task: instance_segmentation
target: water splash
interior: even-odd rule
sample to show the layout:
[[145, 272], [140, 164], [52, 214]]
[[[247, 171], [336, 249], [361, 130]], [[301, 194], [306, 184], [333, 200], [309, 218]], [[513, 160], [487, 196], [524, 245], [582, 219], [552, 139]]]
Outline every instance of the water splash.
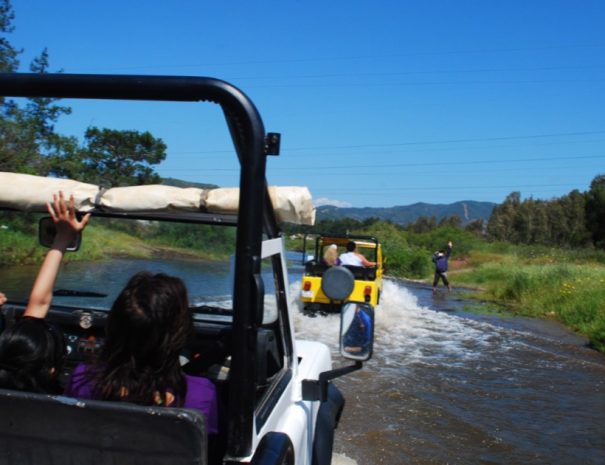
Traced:
[[467, 360], [481, 355], [491, 346], [495, 328], [486, 331], [483, 323], [436, 311], [418, 304], [418, 298], [409, 290], [393, 281], [384, 281], [383, 300], [376, 312], [375, 352], [383, 354], [385, 358], [396, 357], [398, 364], [419, 364], [457, 365]]
[[303, 314], [300, 296], [301, 288], [301, 282], [297, 281], [290, 285], [291, 308], [294, 308], [294, 320], [296, 335], [298, 339], [319, 341], [329, 346], [332, 350], [336, 350], [338, 341], [338, 335], [340, 323], [340, 314], [330, 314], [323, 316], [310, 317], [310, 316]]
[[[459, 366], [473, 359], [484, 357], [496, 346], [499, 354], [511, 348], [515, 338], [511, 336], [511, 330], [497, 327], [488, 323], [452, 315], [420, 305], [417, 296], [398, 282], [393, 280], [384, 280], [381, 303], [375, 308], [375, 340], [374, 351], [375, 357], [381, 358], [385, 368], [398, 368], [420, 364], [432, 366]], [[298, 338], [320, 341], [329, 346], [333, 351], [337, 350], [339, 322], [339, 314], [331, 314], [312, 318], [303, 314], [300, 299], [300, 280], [291, 284], [290, 293], [295, 314], [295, 330]]]

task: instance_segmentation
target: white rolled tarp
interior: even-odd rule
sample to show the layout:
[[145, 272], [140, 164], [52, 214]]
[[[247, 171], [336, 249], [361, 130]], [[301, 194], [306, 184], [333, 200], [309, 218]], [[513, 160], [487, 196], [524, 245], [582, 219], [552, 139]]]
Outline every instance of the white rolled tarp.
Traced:
[[[214, 189], [184, 188], [161, 185], [132, 186], [103, 189], [99, 186], [66, 179], [36, 176], [17, 173], [0, 172], [0, 208], [8, 208], [27, 211], [46, 211], [46, 203], [52, 200], [52, 195], [62, 190], [66, 196], [73, 195], [77, 211], [86, 212], [96, 207], [108, 211], [131, 212], [194, 211], [205, 211], [213, 213], [237, 214], [239, 203], [239, 188], [218, 188]], [[315, 219], [315, 210], [308, 187], [292, 186], [270, 186], [269, 192], [277, 220], [283, 222], [312, 225]]]

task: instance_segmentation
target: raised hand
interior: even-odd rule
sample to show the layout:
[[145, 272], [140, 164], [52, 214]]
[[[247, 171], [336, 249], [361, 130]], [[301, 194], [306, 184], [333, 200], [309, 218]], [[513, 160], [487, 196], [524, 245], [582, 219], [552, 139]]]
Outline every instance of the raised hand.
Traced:
[[85, 228], [90, 218], [90, 214], [86, 214], [81, 220], [78, 220], [75, 210], [75, 203], [73, 195], [71, 194], [67, 203], [61, 190], [58, 194], [53, 194], [53, 203], [47, 203], [47, 209], [57, 229], [57, 235], [53, 245], [61, 247], [65, 247], [74, 239], [77, 234]]
[[52, 302], [53, 289], [64, 252], [75, 236], [86, 227], [91, 214], [85, 215], [80, 221], [76, 216], [73, 194], [66, 203], [63, 192], [53, 195], [53, 202], [47, 204], [48, 211], [57, 228], [57, 232], [51, 248], [48, 252], [41, 267], [31, 292], [28, 304], [24, 312], [24, 316], [40, 318], [45, 318]]

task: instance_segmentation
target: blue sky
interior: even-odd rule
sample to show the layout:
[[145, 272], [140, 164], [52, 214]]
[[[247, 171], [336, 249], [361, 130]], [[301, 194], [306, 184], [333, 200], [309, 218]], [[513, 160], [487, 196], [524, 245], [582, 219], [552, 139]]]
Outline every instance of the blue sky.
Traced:
[[[281, 156], [268, 158], [269, 184], [309, 186], [316, 202], [355, 207], [388, 207], [418, 202], [445, 203], [463, 200], [502, 202], [511, 191], [520, 191], [523, 198], [551, 199], [575, 190], [586, 191], [595, 175], [605, 173], [605, 3], [599, 0], [419, 1], [247, 1], [157, 0], [139, 1], [13, 0], [15, 31], [8, 37], [12, 44], [23, 49], [21, 70], [26, 72], [32, 59], [46, 47], [50, 54], [51, 70], [73, 73], [183, 75], [219, 77], [241, 88], [256, 104], [268, 131], [282, 133]], [[237, 166], [219, 108], [202, 104], [86, 101], [66, 100], [74, 113], [63, 117], [57, 130], [80, 137], [88, 126], [146, 130], [168, 143], [168, 157], [157, 170], [163, 176], [228, 186], [237, 185]]]

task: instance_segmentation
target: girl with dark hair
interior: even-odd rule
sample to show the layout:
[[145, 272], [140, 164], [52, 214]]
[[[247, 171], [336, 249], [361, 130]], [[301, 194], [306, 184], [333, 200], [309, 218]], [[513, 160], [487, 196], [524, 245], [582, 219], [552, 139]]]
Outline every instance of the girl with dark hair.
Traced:
[[131, 278], [114, 303], [108, 316], [105, 343], [99, 359], [90, 365], [80, 364], [74, 371], [65, 393], [70, 396], [81, 398], [125, 401], [143, 405], [162, 405], [176, 407], [196, 408], [205, 414], [208, 433], [217, 433], [217, 403], [215, 387], [207, 378], [185, 375], [181, 369], [179, 356], [193, 330], [192, 318], [189, 311], [186, 287], [179, 278], [166, 275], [141, 272]]
[[76, 217], [73, 195], [66, 204], [63, 192], [53, 196], [53, 204], [47, 204], [48, 211], [56, 227], [57, 233], [40, 269], [31, 292], [28, 303], [22, 318], [0, 334], [0, 387], [4, 388], [46, 393], [60, 393], [61, 389], [58, 380], [65, 356], [65, 342], [59, 330], [44, 320], [51, 305], [54, 285], [65, 250], [79, 232], [83, 230], [88, 222], [90, 215], [86, 215], [80, 220]]
[[65, 355], [65, 344], [62, 335], [59, 330], [42, 319], [25, 316], [1, 334], [0, 339], [0, 387], [24, 391], [58, 394], [62, 391], [58, 378], [58, 374], [62, 368]]

